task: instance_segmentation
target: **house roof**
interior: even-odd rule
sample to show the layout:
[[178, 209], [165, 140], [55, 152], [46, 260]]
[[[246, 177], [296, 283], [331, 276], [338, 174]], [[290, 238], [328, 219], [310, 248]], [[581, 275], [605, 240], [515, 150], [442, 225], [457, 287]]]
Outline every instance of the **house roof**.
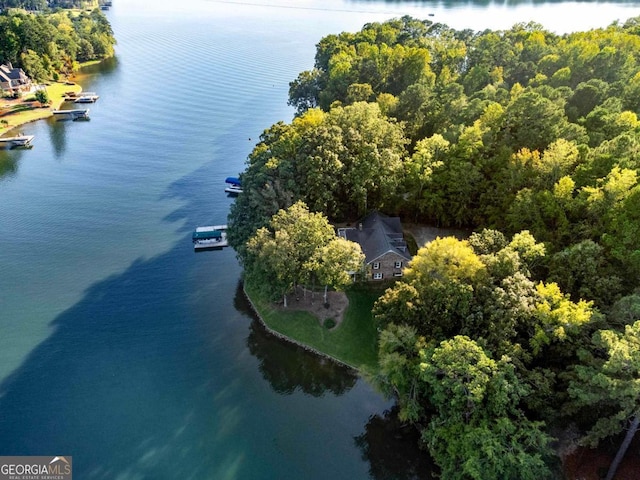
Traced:
[[6, 79], [6, 81], [27, 79], [24, 71], [20, 68], [14, 68], [10, 62], [6, 64], [0, 64], [0, 78]]
[[365, 259], [366, 263], [370, 263], [387, 253], [394, 253], [410, 261], [411, 256], [408, 250], [407, 245], [403, 237], [401, 223], [399, 217], [389, 217], [378, 212], [373, 212], [360, 221], [357, 228], [345, 228], [339, 230], [339, 234], [348, 240], [358, 243], [365, 255]]

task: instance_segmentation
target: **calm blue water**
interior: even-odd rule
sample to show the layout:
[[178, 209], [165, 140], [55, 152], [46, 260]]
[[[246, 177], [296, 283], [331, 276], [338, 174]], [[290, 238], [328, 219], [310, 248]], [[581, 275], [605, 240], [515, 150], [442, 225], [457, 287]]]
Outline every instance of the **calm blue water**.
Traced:
[[89, 72], [82, 80], [86, 89], [101, 94], [88, 122], [39, 121], [20, 130], [36, 136], [33, 150], [0, 152], [0, 455], [72, 455], [77, 479], [239, 479], [412, 478], [416, 473], [403, 458], [408, 447], [396, 438], [384, 413], [392, 405], [351, 373], [270, 337], [254, 322], [238, 289], [241, 271], [231, 250], [194, 254], [189, 235], [196, 225], [224, 222], [231, 200], [223, 195], [224, 177], [238, 174], [261, 131], [278, 120], [290, 121], [293, 112], [286, 104], [288, 82], [312, 65], [316, 42], [326, 34], [359, 29], [364, 23], [406, 14], [442, 21], [458, 28], [506, 28], [518, 21], [535, 20], [558, 32], [602, 26], [640, 13], [637, 3], [526, 3], [386, 2], [346, 0], [301, 0], [230, 2], [198, 0], [173, 1], [117, 0], [108, 15], [118, 40], [117, 58]]

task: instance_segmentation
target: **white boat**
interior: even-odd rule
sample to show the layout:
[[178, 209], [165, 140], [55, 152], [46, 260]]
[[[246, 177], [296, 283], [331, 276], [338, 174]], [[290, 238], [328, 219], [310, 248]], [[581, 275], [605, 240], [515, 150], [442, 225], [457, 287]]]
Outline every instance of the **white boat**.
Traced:
[[65, 119], [70, 119], [74, 120], [83, 119], [89, 119], [88, 112], [89, 114], [89, 109], [71, 109], [67, 110], [54, 110], [53, 113], [55, 117]]
[[223, 190], [227, 193], [234, 195], [236, 195], [243, 192], [242, 187], [237, 185], [229, 185]]
[[99, 96], [93, 93], [81, 93], [75, 98], [74, 103], [93, 103], [98, 100]]
[[35, 135], [19, 135], [17, 136], [0, 138], [0, 148], [7, 148], [9, 149], [17, 147], [21, 147], [28, 148], [32, 146], [31, 143]]
[[236, 177], [227, 177], [225, 180], [227, 186], [224, 191], [229, 194], [236, 195], [243, 192], [240, 179]]
[[65, 95], [64, 100], [67, 101], [74, 101], [79, 98], [85, 96], [91, 97], [96, 96], [98, 96], [96, 92], [91, 91], [87, 91], [83, 92], [82, 91], [78, 92], [68, 91], [70, 92], [65, 92]]
[[207, 226], [197, 227], [193, 233], [192, 238], [195, 250], [204, 249], [221, 249], [228, 246], [227, 235], [226, 236], [227, 225], [214, 225], [212, 226]]

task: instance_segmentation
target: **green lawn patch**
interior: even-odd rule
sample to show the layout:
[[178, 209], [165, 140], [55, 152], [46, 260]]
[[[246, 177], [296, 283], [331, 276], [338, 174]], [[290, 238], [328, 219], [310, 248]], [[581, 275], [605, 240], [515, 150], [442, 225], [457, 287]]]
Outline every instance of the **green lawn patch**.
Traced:
[[80, 92], [82, 88], [76, 84], [71, 85], [60, 82], [56, 82], [46, 86], [50, 101], [50, 106], [41, 106], [38, 102], [34, 101], [28, 102], [32, 95], [19, 103], [6, 99], [0, 99], [0, 110], [3, 121], [0, 124], [0, 135], [19, 126], [33, 121], [50, 117], [53, 109], [58, 109], [63, 101], [64, 93], [69, 91]]
[[378, 333], [372, 322], [371, 308], [381, 292], [367, 289], [354, 289], [347, 292], [350, 303], [341, 324], [330, 329], [325, 326], [324, 319], [319, 319], [308, 312], [298, 311], [287, 311], [277, 307], [250, 285], [245, 282], [245, 289], [266, 325], [271, 329], [291, 339], [332, 357], [359, 370], [364, 373], [375, 373], [378, 367], [377, 345], [378, 341]]

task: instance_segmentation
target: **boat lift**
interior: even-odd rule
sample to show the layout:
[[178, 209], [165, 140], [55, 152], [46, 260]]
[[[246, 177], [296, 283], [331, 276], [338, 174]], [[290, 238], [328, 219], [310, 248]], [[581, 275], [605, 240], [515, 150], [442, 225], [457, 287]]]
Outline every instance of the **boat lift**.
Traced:
[[28, 148], [33, 147], [31, 143], [34, 137], [33, 135], [19, 135], [17, 136], [0, 138], [0, 148], [4, 148], [9, 149], [19, 147]]
[[82, 119], [89, 120], [89, 109], [69, 109], [67, 110], [54, 110], [53, 113], [55, 118], [61, 119], [65, 119], [78, 120]]

